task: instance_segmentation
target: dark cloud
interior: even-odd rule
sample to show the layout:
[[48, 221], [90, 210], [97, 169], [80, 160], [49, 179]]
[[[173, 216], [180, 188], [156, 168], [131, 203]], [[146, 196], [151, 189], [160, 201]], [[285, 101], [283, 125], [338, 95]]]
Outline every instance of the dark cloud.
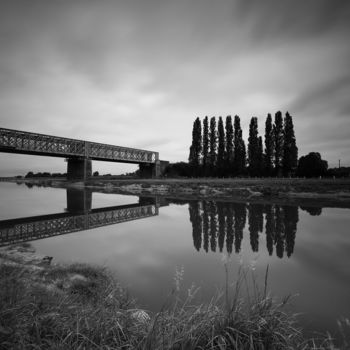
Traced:
[[252, 26], [251, 33], [257, 41], [258, 45], [262, 39], [264, 42], [272, 40], [307, 40], [316, 38], [323, 35], [328, 35], [331, 30], [346, 36], [349, 32], [349, 27], [350, 3], [346, 0], [331, 1], [327, 0], [309, 0], [301, 1], [279, 0], [268, 0], [264, 1], [254, 0], [237, 0], [236, 17], [243, 21], [248, 21]]
[[[5, 0], [0, 2], [0, 110], [3, 126], [136, 147], [147, 146], [159, 147], [162, 159], [183, 160], [187, 158], [193, 119], [197, 117], [240, 114], [245, 129], [252, 115], [265, 116], [278, 110], [289, 110], [293, 115], [301, 152], [317, 144], [325, 157], [345, 153], [345, 146], [340, 141], [347, 138], [336, 129], [348, 130], [349, 97], [349, 72], [350, 48], [348, 44], [350, 3], [346, 1], [307, 0], [303, 1], [283, 0], [217, 0], [131, 0], [127, 1], [94, 0]], [[339, 140], [338, 144], [326, 144], [336, 136]]]
[[339, 77], [333, 81], [327, 82], [323, 85], [319, 85], [307, 91], [304, 91], [296, 98], [291, 107], [297, 111], [310, 110], [316, 105], [319, 107], [321, 106], [328, 111], [333, 109], [333, 113], [339, 110], [342, 112], [350, 110], [350, 102], [349, 98], [350, 94], [350, 76]]

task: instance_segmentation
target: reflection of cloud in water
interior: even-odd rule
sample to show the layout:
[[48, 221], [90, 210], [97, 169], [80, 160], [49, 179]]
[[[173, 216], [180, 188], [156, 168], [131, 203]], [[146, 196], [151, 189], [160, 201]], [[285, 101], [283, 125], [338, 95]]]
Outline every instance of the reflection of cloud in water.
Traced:
[[316, 275], [321, 277], [327, 275], [327, 279], [330, 285], [333, 283], [348, 285], [350, 278], [350, 272], [349, 268], [345, 263], [350, 250], [350, 243], [346, 244], [342, 243], [334, 245], [334, 240], [332, 245], [322, 241], [317, 242], [314, 241], [312, 245], [307, 244], [303, 245], [298, 245], [298, 250], [295, 258], [302, 266], [306, 266], [310, 274]]

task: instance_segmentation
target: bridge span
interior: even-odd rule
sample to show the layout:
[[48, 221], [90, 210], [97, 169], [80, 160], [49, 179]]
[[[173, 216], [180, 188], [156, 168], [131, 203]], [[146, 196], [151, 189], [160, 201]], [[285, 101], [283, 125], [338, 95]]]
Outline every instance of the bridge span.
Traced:
[[152, 151], [99, 143], [35, 133], [9, 129], [0, 128], [0, 152], [58, 157], [67, 158], [67, 177], [71, 180], [85, 180], [92, 175], [92, 160], [139, 164], [140, 172], [141, 177], [158, 177], [167, 163], [159, 160], [159, 153]]

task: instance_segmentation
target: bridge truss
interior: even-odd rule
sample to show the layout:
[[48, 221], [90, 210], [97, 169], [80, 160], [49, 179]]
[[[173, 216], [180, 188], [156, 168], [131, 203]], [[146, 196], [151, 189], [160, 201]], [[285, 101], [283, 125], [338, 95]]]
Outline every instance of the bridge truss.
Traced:
[[158, 152], [149, 151], [125, 147], [111, 145], [79, 140], [22, 131], [0, 128], [0, 152], [17, 153], [52, 156], [70, 158], [74, 157], [87, 159], [133, 163], [157, 163], [159, 156]]

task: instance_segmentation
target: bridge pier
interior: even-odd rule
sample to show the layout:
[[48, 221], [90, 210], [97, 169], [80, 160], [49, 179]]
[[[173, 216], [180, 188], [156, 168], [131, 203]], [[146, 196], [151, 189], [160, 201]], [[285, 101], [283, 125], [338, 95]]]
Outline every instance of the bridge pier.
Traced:
[[160, 176], [160, 166], [159, 161], [156, 161], [156, 163], [141, 163], [139, 164], [140, 176], [142, 178], [156, 178]]
[[156, 162], [152, 164], [153, 163], [143, 163], [139, 164], [140, 176], [142, 178], [157, 178], [159, 177], [164, 173], [165, 169], [169, 163], [168, 161], [158, 160], [156, 160]]
[[67, 206], [67, 211], [70, 213], [86, 213], [91, 211], [92, 205], [92, 191], [90, 190], [84, 189], [84, 190], [72, 188], [67, 188], [66, 192]]
[[70, 180], [80, 180], [84, 181], [88, 178], [92, 176], [92, 163], [90, 159], [80, 158], [68, 158], [67, 161], [67, 179]]

